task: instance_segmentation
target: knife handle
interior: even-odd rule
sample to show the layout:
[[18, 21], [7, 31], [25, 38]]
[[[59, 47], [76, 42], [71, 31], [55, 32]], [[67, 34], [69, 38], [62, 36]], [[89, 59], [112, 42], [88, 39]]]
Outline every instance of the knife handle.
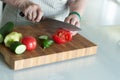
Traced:
[[22, 17], [24, 17], [25, 16], [23, 12], [21, 12], [18, 14]]
[[[26, 17], [25, 16], [23, 12], [21, 12], [18, 14], [22, 17]], [[41, 20], [44, 20], [46, 17], [43, 16]]]

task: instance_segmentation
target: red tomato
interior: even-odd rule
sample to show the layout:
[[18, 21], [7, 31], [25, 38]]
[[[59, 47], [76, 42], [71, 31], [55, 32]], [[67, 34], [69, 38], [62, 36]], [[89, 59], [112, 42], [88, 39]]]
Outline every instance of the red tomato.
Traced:
[[26, 44], [26, 50], [30, 51], [35, 49], [37, 44], [37, 42], [35, 38], [31, 36], [27, 36], [23, 38], [22, 37], [22, 42], [25, 46]]
[[58, 29], [54, 35], [53, 34], [53, 39], [56, 43], [60, 44], [70, 41], [72, 38], [72, 33], [71, 35], [70, 31], [63, 29]]

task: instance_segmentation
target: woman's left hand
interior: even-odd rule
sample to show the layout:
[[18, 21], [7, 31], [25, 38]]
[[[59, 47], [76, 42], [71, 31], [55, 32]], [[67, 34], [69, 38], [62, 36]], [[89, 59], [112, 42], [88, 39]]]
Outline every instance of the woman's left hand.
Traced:
[[[73, 14], [69, 15], [69, 16], [65, 18], [65, 22], [69, 23], [78, 27], [80, 27], [80, 21], [79, 17], [75, 14]], [[73, 36], [77, 34], [79, 32], [77, 31], [69, 31], [71, 32]]]

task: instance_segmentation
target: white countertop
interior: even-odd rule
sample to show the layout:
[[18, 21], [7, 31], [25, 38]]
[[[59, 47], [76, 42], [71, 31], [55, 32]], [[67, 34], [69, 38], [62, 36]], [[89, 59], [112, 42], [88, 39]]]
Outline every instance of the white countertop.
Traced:
[[92, 41], [98, 45], [98, 50], [96, 55], [87, 57], [79, 58], [71, 60], [56, 63], [40, 66], [31, 68], [18, 71], [14, 71], [8, 67], [4, 61], [3, 56], [0, 55], [0, 76], [1, 80], [81, 80], [116, 80], [120, 79], [120, 46], [111, 38], [106, 37], [106, 34], [103, 32], [97, 30], [100, 28], [90, 27], [84, 27], [80, 33], [81, 34], [88, 38], [88, 39]]

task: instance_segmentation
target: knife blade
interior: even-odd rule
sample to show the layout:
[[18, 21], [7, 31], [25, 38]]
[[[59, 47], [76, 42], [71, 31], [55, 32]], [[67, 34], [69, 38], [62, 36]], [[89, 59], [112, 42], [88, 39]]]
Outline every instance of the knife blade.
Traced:
[[49, 18], [45, 18], [43, 21], [47, 22], [47, 21], [51, 23], [51, 25], [54, 25], [52, 26], [56, 25], [56, 27], [65, 29], [71, 31], [78, 31], [82, 30], [74, 25], [71, 25], [71, 24], [60, 21], [53, 19]]
[[[57, 26], [58, 28], [62, 28], [70, 31], [78, 31], [82, 30], [74, 25], [64, 22], [53, 19], [49, 18], [45, 18], [41, 20], [44, 21], [48, 22], [46, 21], [51, 22], [51, 26], [53, 24]], [[21, 12], [18, 14], [22, 17], [24, 17], [24, 13], [22, 12]], [[38, 22], [39, 23], [42, 21]]]

